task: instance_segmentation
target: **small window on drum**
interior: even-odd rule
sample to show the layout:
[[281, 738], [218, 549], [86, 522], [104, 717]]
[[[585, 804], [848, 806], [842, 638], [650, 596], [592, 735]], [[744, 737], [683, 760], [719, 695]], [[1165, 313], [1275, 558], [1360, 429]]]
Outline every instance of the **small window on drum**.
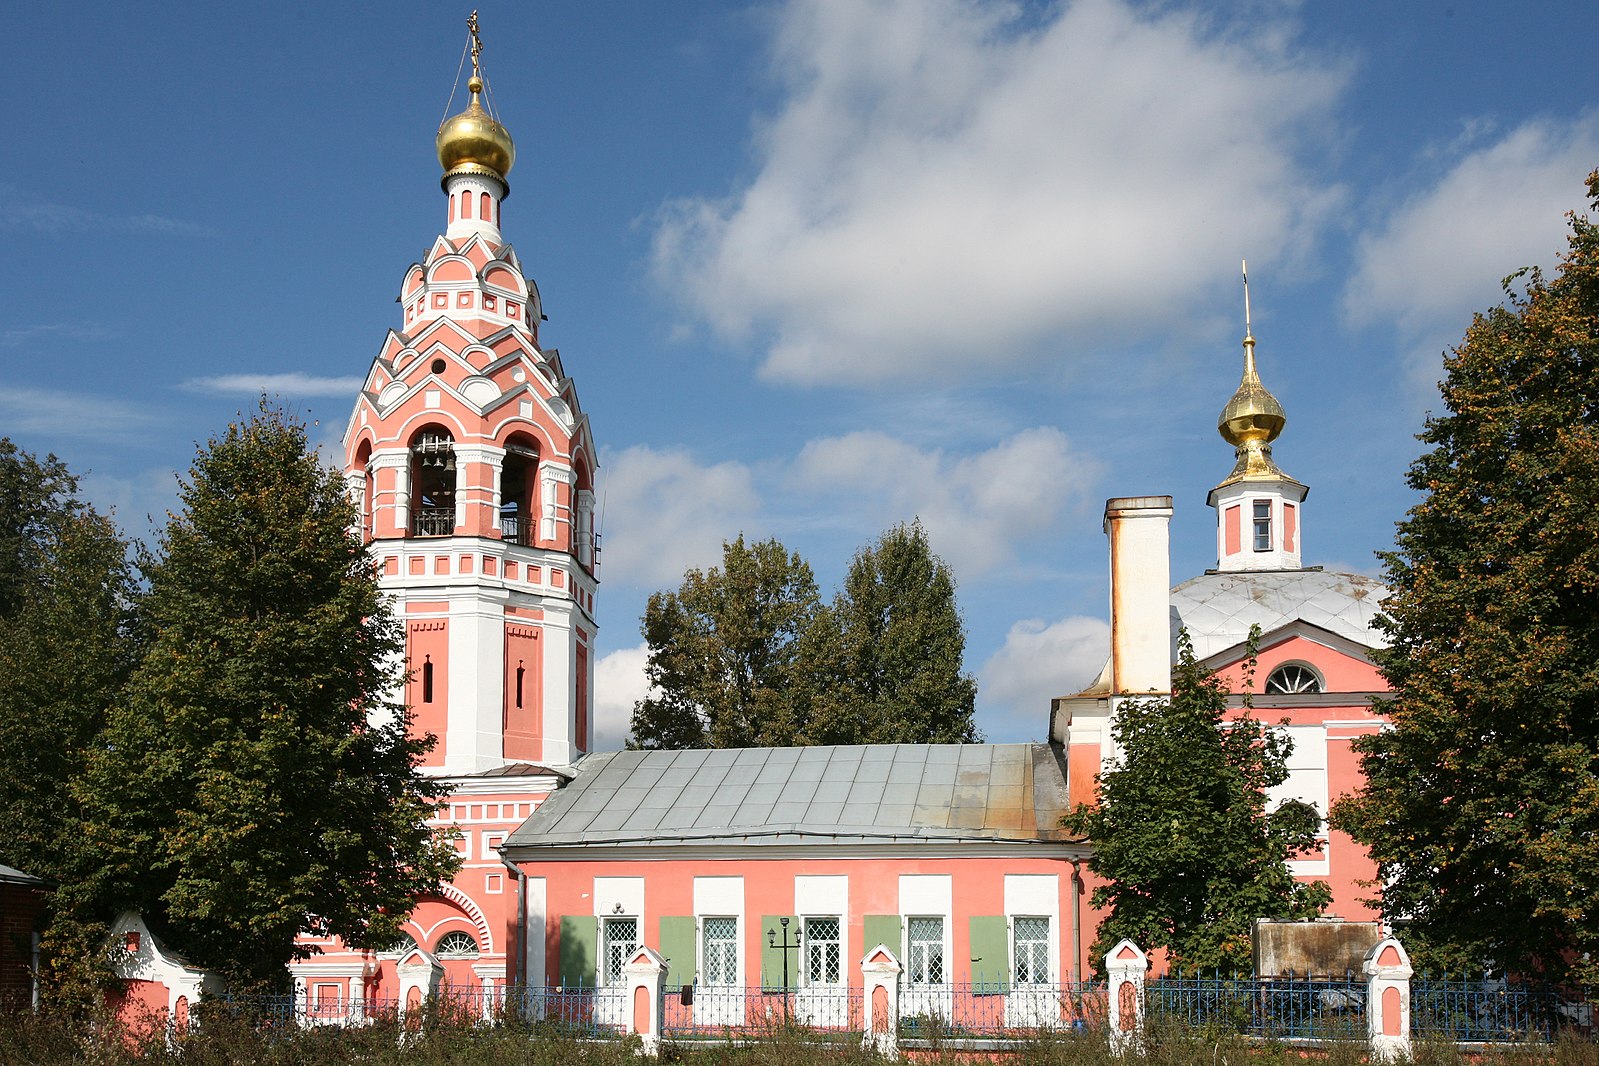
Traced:
[[479, 953], [478, 945], [474, 937], [465, 932], [452, 931], [441, 937], [437, 944], [434, 954], [439, 958], [476, 958]]
[[1285, 664], [1272, 671], [1266, 680], [1265, 689], [1266, 694], [1298, 695], [1319, 693], [1323, 691], [1323, 683], [1319, 675], [1309, 667], [1301, 664]]

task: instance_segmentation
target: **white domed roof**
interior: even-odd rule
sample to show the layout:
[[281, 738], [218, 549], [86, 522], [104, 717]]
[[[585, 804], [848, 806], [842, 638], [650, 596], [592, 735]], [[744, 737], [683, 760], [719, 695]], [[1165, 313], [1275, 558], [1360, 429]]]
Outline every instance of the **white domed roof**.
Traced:
[[1171, 592], [1171, 628], [1174, 651], [1179, 630], [1186, 626], [1197, 659], [1203, 659], [1245, 641], [1253, 624], [1266, 634], [1298, 619], [1369, 647], [1386, 647], [1386, 637], [1372, 626], [1389, 591], [1380, 581], [1363, 575], [1313, 569], [1274, 571], [1209, 572], [1178, 585]]

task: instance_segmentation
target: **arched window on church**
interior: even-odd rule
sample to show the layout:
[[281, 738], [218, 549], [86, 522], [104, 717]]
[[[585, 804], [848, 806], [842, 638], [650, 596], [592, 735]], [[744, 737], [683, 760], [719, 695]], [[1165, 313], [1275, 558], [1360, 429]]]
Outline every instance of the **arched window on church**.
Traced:
[[451, 536], [455, 528], [457, 470], [452, 436], [439, 427], [427, 427], [416, 436], [411, 449], [412, 515], [412, 536]]
[[509, 441], [502, 469], [501, 484], [500, 524], [503, 540], [525, 546], [534, 543], [536, 518], [532, 513], [537, 477], [538, 452], [536, 444], [530, 439], [518, 436]]
[[1266, 681], [1265, 690], [1266, 694], [1296, 695], [1319, 693], [1323, 691], [1323, 683], [1321, 677], [1311, 668], [1302, 664], [1291, 663], [1280, 666], [1271, 672]]
[[372, 450], [371, 440], [364, 440], [358, 449], [355, 459], [355, 467], [360, 476], [359, 495], [358, 503], [360, 531], [363, 542], [374, 538], [376, 534], [374, 515], [375, 484], [370, 462]]
[[439, 959], [454, 958], [476, 958], [479, 954], [479, 947], [474, 937], [468, 933], [460, 931], [452, 931], [443, 935], [437, 943], [434, 953]]

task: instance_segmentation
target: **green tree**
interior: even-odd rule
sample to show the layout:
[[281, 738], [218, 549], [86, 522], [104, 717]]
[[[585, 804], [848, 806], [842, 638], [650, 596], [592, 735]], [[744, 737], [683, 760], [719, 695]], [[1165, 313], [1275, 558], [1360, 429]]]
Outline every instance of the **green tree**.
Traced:
[[799, 664], [800, 641], [815, 617], [820, 602], [813, 574], [807, 562], [774, 539], [746, 545], [743, 535], [724, 544], [722, 567], [689, 571], [677, 592], [656, 592], [649, 599], [641, 628], [650, 649], [645, 671], [653, 693], [636, 704], [632, 717], [630, 745], [653, 749], [795, 744], [807, 715], [810, 686]]
[[820, 613], [808, 637], [808, 660], [823, 673], [807, 733], [811, 743], [962, 743], [981, 739], [974, 723], [976, 681], [963, 671], [965, 636], [955, 597], [955, 583], [947, 565], [933, 553], [920, 521], [894, 526], [856, 554], [830, 611]]
[[0, 623], [7, 635], [0, 645], [0, 795], [0, 862], [55, 879], [65, 873], [59, 861], [77, 837], [69, 789], [132, 662], [127, 626], [132, 587], [126, 546], [110, 521], [78, 498], [76, 480], [54, 455], [41, 461], [0, 437]]
[[385, 702], [398, 686], [401, 636], [353, 528], [356, 519], [338, 476], [320, 465], [300, 424], [265, 406], [200, 449], [155, 552], [140, 561], [149, 585], [139, 607], [149, 646], [113, 711], [78, 792], [85, 811], [84, 842], [94, 859], [64, 891], [82, 907], [141, 909], [194, 964], [221, 973], [237, 987], [283, 985], [298, 933], [335, 934], [359, 945], [388, 942], [416, 893], [435, 888], [454, 866], [453, 850], [424, 823], [436, 808], [432, 784], [414, 768], [434, 740], [407, 737], [408, 714]]
[[[110, 521], [80, 499], [76, 480], [54, 455], [40, 460], [0, 438], [0, 624], [6, 635], [0, 642], [0, 790], [0, 862], [55, 881], [67, 881], [83, 855], [79, 813], [72, 791], [134, 658], [127, 615], [133, 590], [126, 546]], [[77, 913], [54, 898], [46, 935], [48, 989], [83, 978], [86, 940]]]
[[[1380, 870], [1381, 902], [1387, 916], [1408, 920], [1406, 939], [1423, 962], [1558, 973], [1572, 963], [1589, 980], [1599, 975], [1599, 231], [1588, 217], [1572, 216], [1568, 250], [1554, 279], [1533, 270], [1506, 279], [1507, 304], [1476, 315], [1462, 342], [1445, 360], [1442, 413], [1430, 417], [1420, 438], [1429, 448], [1409, 468], [1407, 484], [1424, 495], [1399, 525], [1395, 551], [1382, 556], [1392, 593], [1384, 606], [1390, 646], [1378, 659], [1394, 695], [1380, 705], [1394, 728], [1358, 742], [1367, 783], [1362, 793], [1334, 807], [1334, 822], [1368, 847]], [[1598, 170], [1588, 178], [1588, 193], [1599, 209]]]
[[1166, 948], [1175, 966], [1237, 973], [1251, 967], [1251, 926], [1258, 917], [1310, 918], [1320, 913], [1331, 897], [1325, 882], [1299, 883], [1289, 874], [1285, 860], [1314, 844], [1320, 819], [1309, 805], [1289, 802], [1268, 814], [1265, 791], [1286, 781], [1291, 741], [1245, 713], [1227, 719], [1228, 693], [1220, 681], [1195, 660], [1186, 632], [1182, 633], [1171, 700], [1129, 700], [1120, 704], [1112, 732], [1122, 756], [1100, 776], [1095, 805], [1080, 804], [1062, 820], [1067, 829], [1093, 841], [1089, 867], [1107, 882], [1093, 891], [1092, 906], [1111, 909], [1102, 921], [1092, 953], [1100, 959], [1124, 936], [1146, 949]]

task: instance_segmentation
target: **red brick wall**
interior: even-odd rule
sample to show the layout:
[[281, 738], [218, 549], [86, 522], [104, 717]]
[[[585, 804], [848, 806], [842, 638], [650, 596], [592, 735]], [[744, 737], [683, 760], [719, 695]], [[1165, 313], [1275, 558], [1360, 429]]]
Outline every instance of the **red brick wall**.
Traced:
[[36, 888], [10, 884], [0, 884], [0, 1006], [26, 1004], [32, 999], [32, 937], [43, 909], [44, 893]]

